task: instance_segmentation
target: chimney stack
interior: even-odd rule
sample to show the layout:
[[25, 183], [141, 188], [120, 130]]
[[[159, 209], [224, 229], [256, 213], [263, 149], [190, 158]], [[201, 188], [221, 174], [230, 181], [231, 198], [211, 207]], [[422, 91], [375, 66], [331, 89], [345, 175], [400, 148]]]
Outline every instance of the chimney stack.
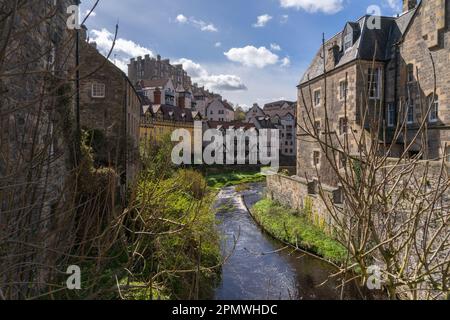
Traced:
[[403, 12], [407, 12], [413, 9], [417, 6], [417, 0], [403, 0]]
[[158, 88], [156, 88], [154, 92], [154, 104], [156, 105], [160, 105], [161, 103], [161, 90]]

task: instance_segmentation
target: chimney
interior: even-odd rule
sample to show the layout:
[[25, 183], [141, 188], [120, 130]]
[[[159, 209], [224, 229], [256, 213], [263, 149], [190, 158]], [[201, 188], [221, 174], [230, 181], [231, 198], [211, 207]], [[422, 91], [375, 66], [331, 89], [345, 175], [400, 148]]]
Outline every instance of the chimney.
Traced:
[[185, 100], [184, 96], [180, 96], [179, 98], [178, 96], [178, 106], [183, 109], [186, 108]]
[[156, 88], [154, 92], [154, 104], [156, 105], [160, 105], [161, 103], [161, 90], [158, 88]]
[[340, 51], [340, 47], [336, 44], [338, 43], [334, 43], [331, 47], [329, 47], [327, 56], [326, 61], [326, 68], [327, 70], [331, 70], [334, 69], [338, 60], [339, 55]]
[[158, 53], [157, 57], [157, 61], [161, 61], [161, 57]]
[[407, 12], [413, 9], [417, 6], [417, 0], [403, 0], [403, 12]]

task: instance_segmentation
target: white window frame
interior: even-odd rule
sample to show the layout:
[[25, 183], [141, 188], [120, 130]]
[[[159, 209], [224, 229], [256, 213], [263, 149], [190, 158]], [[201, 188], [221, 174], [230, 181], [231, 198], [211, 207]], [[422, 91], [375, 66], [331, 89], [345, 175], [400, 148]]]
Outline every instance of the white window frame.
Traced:
[[[346, 96], [348, 99], [348, 80], [342, 79], [344, 80], [339, 81], [339, 98], [341, 101], [345, 100]], [[345, 88], [343, 92], [343, 89], [343, 85], [345, 85]]]
[[[435, 97], [435, 99], [432, 103], [431, 108], [429, 114], [429, 121], [430, 123], [434, 123], [438, 122], [439, 118], [439, 102], [438, 98]], [[435, 115], [434, 116], [434, 117], [431, 116]]]
[[104, 83], [100, 83], [96, 82], [97, 83], [92, 83], [91, 92], [91, 97], [94, 98], [105, 98], [106, 94], [106, 87]]
[[[318, 107], [321, 106], [322, 98], [321, 93], [321, 89], [317, 89], [313, 91], [313, 101], [314, 107]], [[317, 93], [318, 95], [318, 104], [317, 101]]]
[[391, 103], [388, 103], [387, 110], [387, 126], [392, 128], [393, 127], [395, 126], [395, 105], [392, 101]]
[[[380, 67], [377, 67], [373, 68], [369, 68], [368, 71], [368, 82], [367, 80], [368, 86], [368, 91], [369, 99], [373, 100], [377, 100], [380, 99], [381, 87], [382, 71]], [[371, 70], [373, 74], [376, 70], [377, 75], [376, 79], [372, 79], [372, 78], [376, 78], [371, 75]], [[373, 89], [375, 89], [374, 84], [376, 84], [376, 91]]]

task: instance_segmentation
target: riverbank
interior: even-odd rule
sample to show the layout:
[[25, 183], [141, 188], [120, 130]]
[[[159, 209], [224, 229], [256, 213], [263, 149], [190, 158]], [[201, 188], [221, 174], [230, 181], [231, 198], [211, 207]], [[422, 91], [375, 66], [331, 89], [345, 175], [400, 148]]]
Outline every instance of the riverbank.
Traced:
[[260, 170], [257, 171], [247, 171], [249, 172], [235, 171], [224, 172], [218, 173], [208, 174], [207, 173], [205, 177], [209, 187], [213, 189], [219, 190], [225, 187], [235, 186], [250, 183], [261, 182], [265, 180], [265, 176], [261, 174]]
[[285, 243], [312, 253], [335, 265], [339, 265], [345, 262], [346, 256], [346, 249], [336, 241], [327, 235], [317, 227], [313, 225], [300, 213], [295, 210], [289, 209], [267, 199], [263, 199], [258, 202], [249, 210], [254, 219], [273, 237]]

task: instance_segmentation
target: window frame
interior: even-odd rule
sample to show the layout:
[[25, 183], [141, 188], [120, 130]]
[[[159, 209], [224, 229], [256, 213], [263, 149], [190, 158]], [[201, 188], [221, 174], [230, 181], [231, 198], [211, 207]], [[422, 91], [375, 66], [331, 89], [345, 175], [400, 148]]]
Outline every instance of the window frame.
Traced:
[[[322, 102], [321, 90], [320, 88], [313, 91], [313, 101], [314, 107], [320, 107]], [[318, 103], [317, 101], [318, 99]]]
[[[348, 85], [348, 80], [344, 79], [339, 81], [339, 97], [340, 101], [344, 101], [347, 97], [348, 99], [348, 90], [349, 92]], [[343, 89], [343, 85], [345, 85], [345, 88], [343, 92]]]
[[[106, 97], [106, 86], [104, 83], [98, 82], [94, 82], [91, 86], [91, 96], [92, 98], [101, 99]], [[100, 86], [101, 90], [98, 91], [96, 86]], [[96, 93], [100, 92], [103, 94], [98, 94]]]
[[[432, 97], [429, 98], [429, 102], [431, 107], [430, 110], [428, 117], [429, 124], [430, 123], [437, 123], [439, 120], [439, 100], [438, 96], [433, 97], [435, 98], [433, 102], [430, 102], [430, 101]], [[432, 115], [435, 115], [434, 119], [433, 117], [432, 119]]]
[[[368, 76], [367, 81], [368, 87], [367, 85], [369, 99], [373, 100], [377, 100], [380, 99], [381, 89], [381, 87], [382, 71], [380, 67], [376, 67], [374, 68], [370, 67], [369, 69], [368, 67]], [[373, 71], [376, 71], [376, 79], [375, 76], [375, 72]], [[376, 87], [373, 85], [376, 84]]]
[[394, 127], [395, 127], [395, 111], [396, 113], [395, 103], [391, 102], [392, 103], [388, 103], [387, 108], [387, 126], [391, 128]]
[[[407, 124], [409, 124], [410, 125], [415, 123], [415, 110], [414, 99], [413, 101], [412, 99], [408, 101], [407, 108], [407, 113], [406, 118]], [[410, 114], [412, 117], [412, 119], [410, 119]]]

